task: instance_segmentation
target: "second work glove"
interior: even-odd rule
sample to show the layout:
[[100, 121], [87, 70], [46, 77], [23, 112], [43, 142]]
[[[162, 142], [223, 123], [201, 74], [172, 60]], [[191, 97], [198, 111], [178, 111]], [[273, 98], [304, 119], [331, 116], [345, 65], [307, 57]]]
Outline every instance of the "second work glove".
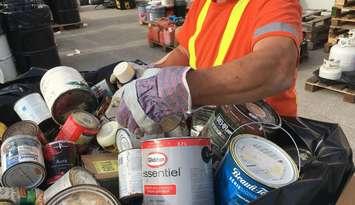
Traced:
[[156, 70], [155, 68], [153, 72], [147, 72], [148, 74], [123, 86], [120, 103], [117, 115], [117, 119], [120, 124], [136, 134], [148, 133], [149, 134], [158, 134], [163, 132], [162, 124], [163, 124], [165, 120], [173, 118], [177, 116], [182, 116], [191, 109], [191, 98], [190, 93], [186, 79], [186, 75], [190, 68], [186, 67], [172, 67]]

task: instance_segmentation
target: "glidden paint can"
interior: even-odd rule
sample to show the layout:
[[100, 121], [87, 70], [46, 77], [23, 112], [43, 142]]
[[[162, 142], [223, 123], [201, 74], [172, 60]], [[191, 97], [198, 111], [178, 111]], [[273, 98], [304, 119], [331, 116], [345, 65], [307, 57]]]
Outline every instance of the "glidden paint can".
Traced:
[[5, 201], [10, 203], [8, 204], [20, 205], [24, 204], [39, 205], [44, 205], [43, 198], [44, 192], [38, 189], [13, 188], [7, 187], [0, 187], [0, 204]]
[[17, 135], [6, 139], [3, 143], [1, 147], [1, 151], [2, 177], [2, 183], [4, 186], [15, 187], [20, 187], [33, 188], [38, 186], [42, 183], [45, 178], [45, 168], [41, 144], [36, 137], [27, 135]]
[[[210, 118], [206, 126], [206, 129], [202, 132], [202, 136], [209, 136], [212, 140], [212, 149], [216, 159], [221, 159], [226, 150], [222, 149], [229, 147], [225, 145], [235, 130], [242, 126], [248, 123], [255, 123], [253, 124], [242, 127], [238, 133], [253, 134], [260, 136], [264, 136], [272, 133], [281, 127], [281, 119], [279, 115], [273, 110], [273, 108], [263, 101], [259, 101], [254, 103], [247, 103], [240, 105], [230, 105], [222, 106], [218, 107], [215, 113], [214, 117]], [[258, 124], [254, 122], [262, 122]], [[263, 125], [262, 123], [268, 123]]]
[[233, 138], [229, 146], [229, 149], [220, 165], [216, 175], [216, 205], [227, 205], [232, 204], [245, 205], [255, 200], [275, 188], [279, 188], [286, 185], [290, 184], [298, 179], [299, 173], [296, 165], [290, 156], [278, 146], [272, 142], [264, 138], [255, 135], [247, 134], [242, 134]]
[[36, 93], [32, 93], [23, 97], [16, 102], [14, 106], [14, 109], [19, 116], [22, 120], [30, 120], [34, 122], [38, 125], [42, 123], [44, 121], [51, 118], [51, 114], [44, 100], [40, 94]]
[[75, 143], [74, 143], [70, 141], [56, 141], [54, 142], [48, 143], [44, 148], [44, 155], [47, 171], [47, 185], [51, 185], [68, 171], [72, 168], [76, 166], [78, 158], [77, 151]]
[[122, 152], [118, 155], [119, 173], [119, 194], [120, 200], [124, 202], [128, 202], [135, 199], [143, 197], [142, 182], [142, 156], [141, 149], [130, 149]]
[[133, 135], [131, 133], [128, 129], [124, 128], [121, 128], [117, 130], [116, 137], [116, 144], [118, 152], [120, 153], [127, 150], [140, 148], [140, 143], [137, 138]]
[[45, 190], [44, 195], [44, 200], [45, 204], [48, 204], [48, 201], [52, 199], [55, 196], [68, 188], [78, 185], [87, 184], [98, 185], [98, 183], [91, 173], [89, 173], [86, 169], [79, 167], [75, 167], [71, 169], [64, 175], [48, 188]]
[[211, 148], [210, 139], [206, 138], [161, 138], [163, 139], [147, 140], [142, 143], [142, 160], [144, 200], [144, 205], [166, 204], [203, 205], [214, 205], [213, 179], [212, 162], [210, 158], [210, 150]]
[[82, 184], [84, 185], [79, 185], [68, 188], [62, 191], [51, 198], [46, 204], [47, 205], [103, 205], [120, 205], [116, 198], [108, 191], [100, 186], [87, 184]]
[[40, 89], [54, 120], [59, 124], [63, 124], [68, 115], [69, 115], [75, 110], [84, 110], [89, 112], [93, 112], [95, 110], [98, 103], [96, 98], [87, 83], [78, 71], [73, 68], [65, 66], [58, 66], [47, 71], [41, 80], [40, 85]]
[[31, 121], [20, 121], [10, 126], [6, 131], [3, 136], [3, 140], [4, 140], [13, 136], [22, 135], [28, 135], [36, 137], [43, 145], [47, 144], [47, 140], [44, 136], [43, 132], [40, 129], [36, 124], [35, 122]]
[[69, 115], [69, 116], [65, 123], [59, 132], [56, 138], [56, 141], [62, 140], [66, 140], [75, 142], [75, 143], [80, 145], [84, 144], [88, 144], [92, 139], [94, 139], [99, 130], [100, 123], [98, 119], [93, 115], [87, 112], [81, 111], [76, 111]]

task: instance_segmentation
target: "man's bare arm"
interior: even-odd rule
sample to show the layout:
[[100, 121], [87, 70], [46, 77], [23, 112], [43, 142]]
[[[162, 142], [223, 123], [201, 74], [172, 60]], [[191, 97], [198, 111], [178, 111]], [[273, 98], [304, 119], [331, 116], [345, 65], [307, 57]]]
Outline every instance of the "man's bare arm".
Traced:
[[186, 50], [186, 49], [181, 46], [179, 46], [176, 48], [161, 59], [155, 63], [154, 62], [154, 67], [161, 68], [173, 66], [188, 66], [189, 64], [188, 54]]
[[269, 37], [258, 42], [254, 47], [254, 51], [248, 55], [238, 60], [211, 69], [192, 71], [187, 74], [187, 78], [192, 98], [192, 105], [209, 105], [238, 104], [246, 102], [256, 101], [271, 96], [275, 95], [289, 88], [293, 82], [297, 65], [298, 50], [292, 39], [285, 37]]

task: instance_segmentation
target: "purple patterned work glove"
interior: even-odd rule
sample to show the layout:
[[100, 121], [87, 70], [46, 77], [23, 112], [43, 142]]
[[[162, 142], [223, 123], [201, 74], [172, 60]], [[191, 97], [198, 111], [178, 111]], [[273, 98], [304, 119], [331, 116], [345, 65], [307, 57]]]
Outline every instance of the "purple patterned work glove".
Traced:
[[123, 90], [117, 115], [117, 119], [120, 124], [136, 134], [148, 133], [149, 134], [158, 134], [162, 132], [162, 128], [161, 126], [162, 120], [169, 118], [172, 116], [182, 116], [191, 109], [191, 97], [186, 79], [186, 75], [190, 68], [186, 67], [170, 67], [172, 68], [156, 69], [148, 69], [147, 75], [143, 75], [143, 77], [127, 84], [122, 88]]

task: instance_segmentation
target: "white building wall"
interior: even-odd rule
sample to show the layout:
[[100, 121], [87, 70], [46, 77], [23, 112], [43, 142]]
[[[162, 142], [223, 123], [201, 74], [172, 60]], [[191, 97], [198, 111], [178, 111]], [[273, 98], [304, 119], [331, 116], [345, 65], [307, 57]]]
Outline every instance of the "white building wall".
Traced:
[[301, 3], [303, 8], [306, 9], [326, 9], [331, 10], [331, 9], [334, 4], [334, 0], [300, 0]]

